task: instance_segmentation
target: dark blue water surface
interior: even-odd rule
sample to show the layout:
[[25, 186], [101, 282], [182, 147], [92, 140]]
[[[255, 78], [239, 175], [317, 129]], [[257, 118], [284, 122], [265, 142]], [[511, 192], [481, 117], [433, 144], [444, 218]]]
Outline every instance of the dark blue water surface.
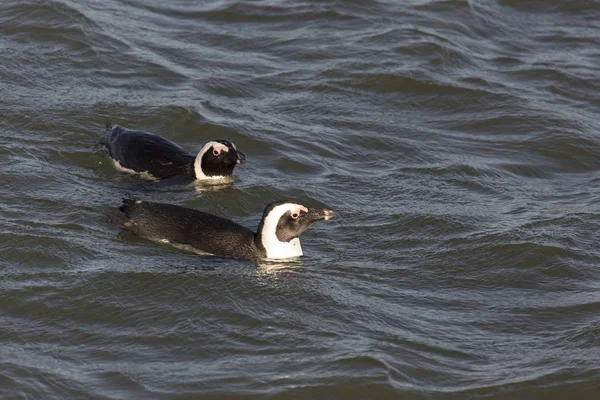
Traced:
[[[313, 1], [3, 0], [0, 11], [0, 399], [194, 399], [206, 397], [341, 399], [489, 398], [494, 399], [598, 399], [600, 388], [600, 5], [596, 0], [554, 1]], [[267, 202], [292, 197], [308, 205], [328, 205], [339, 214], [334, 220], [316, 224], [301, 237], [305, 257], [289, 263], [258, 263], [205, 256], [139, 238], [119, 228], [117, 208], [123, 196], [183, 205], [225, 216], [254, 229]], [[235, 170], [236, 181], [228, 187], [156, 184], [117, 172], [98, 145], [107, 121], [160, 134], [195, 152], [210, 138], [229, 138], [247, 155], [247, 163]]]

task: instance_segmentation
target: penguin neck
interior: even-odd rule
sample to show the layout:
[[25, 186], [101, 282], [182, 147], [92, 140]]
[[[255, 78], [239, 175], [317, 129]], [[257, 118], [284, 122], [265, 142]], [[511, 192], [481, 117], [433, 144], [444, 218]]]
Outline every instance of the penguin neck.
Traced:
[[303, 253], [300, 241], [298, 237], [294, 238], [287, 242], [280, 241], [277, 237], [276, 232], [276, 226], [271, 223], [267, 222], [267, 224], [263, 218], [254, 237], [255, 244], [260, 253], [264, 253], [265, 257], [269, 259], [281, 259], [299, 257], [303, 255]]
[[203, 168], [202, 161], [206, 152], [216, 143], [214, 141], [210, 141], [205, 144], [197, 154], [195, 158], [193, 167], [196, 179], [198, 180], [217, 179], [222, 179], [226, 176], [218, 175], [207, 175]]
[[202, 168], [202, 158], [204, 154], [205, 150], [206, 149], [202, 149], [196, 156], [194, 160], [193, 167], [195, 178], [198, 180], [210, 179], [211, 177], [207, 176], [204, 172]]
[[194, 161], [193, 169], [197, 180], [230, 180], [232, 177], [233, 169], [235, 165], [228, 167], [224, 165], [206, 165], [206, 152], [209, 151], [215, 142], [208, 142], [198, 153]]

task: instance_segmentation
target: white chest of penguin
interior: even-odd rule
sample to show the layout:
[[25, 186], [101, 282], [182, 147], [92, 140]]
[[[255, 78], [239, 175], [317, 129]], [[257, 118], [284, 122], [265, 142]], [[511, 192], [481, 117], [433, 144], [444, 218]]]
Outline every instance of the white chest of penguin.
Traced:
[[[287, 242], [282, 242], [277, 239], [274, 234], [273, 237], [263, 238], [263, 244], [265, 248], [266, 252], [267, 258], [276, 259], [299, 257], [303, 255], [303, 253], [299, 238], [295, 238]], [[270, 235], [264, 235], [267, 236], [272, 236]]]

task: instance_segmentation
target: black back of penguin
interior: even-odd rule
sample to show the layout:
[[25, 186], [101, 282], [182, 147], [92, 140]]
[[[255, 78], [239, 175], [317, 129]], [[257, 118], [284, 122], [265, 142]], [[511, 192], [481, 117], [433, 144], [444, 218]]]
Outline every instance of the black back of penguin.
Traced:
[[159, 179], [164, 179], [179, 176], [184, 176], [192, 180], [196, 178], [194, 170], [195, 155], [191, 154], [178, 145], [157, 135], [147, 132], [132, 130], [119, 126], [107, 125], [107, 130], [105, 138], [105, 145], [111, 158], [122, 167], [139, 173], [146, 172]]
[[124, 223], [124, 227], [143, 237], [159, 240], [166, 240], [171, 243], [188, 245], [210, 254], [244, 258], [261, 258], [266, 256], [264, 250], [259, 250], [256, 245], [254, 232], [230, 220], [200, 211], [169, 204], [156, 203], [124, 199], [120, 210], [130, 219]]

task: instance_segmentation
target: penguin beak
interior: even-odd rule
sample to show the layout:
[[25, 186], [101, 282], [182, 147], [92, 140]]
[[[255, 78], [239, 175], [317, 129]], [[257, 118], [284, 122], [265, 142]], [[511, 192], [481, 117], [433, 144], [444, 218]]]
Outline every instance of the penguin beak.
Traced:
[[309, 208], [309, 210], [307, 214], [307, 217], [313, 222], [315, 222], [321, 220], [328, 220], [334, 217], [336, 214], [333, 210], [325, 208]]
[[333, 210], [329, 209], [323, 209], [322, 211], [324, 216], [323, 217], [324, 220], [328, 220], [336, 216], [336, 214]]
[[242, 152], [238, 151], [237, 152], [237, 159], [236, 163], [238, 164], [242, 164], [245, 163], [246, 159], [245, 155]]

